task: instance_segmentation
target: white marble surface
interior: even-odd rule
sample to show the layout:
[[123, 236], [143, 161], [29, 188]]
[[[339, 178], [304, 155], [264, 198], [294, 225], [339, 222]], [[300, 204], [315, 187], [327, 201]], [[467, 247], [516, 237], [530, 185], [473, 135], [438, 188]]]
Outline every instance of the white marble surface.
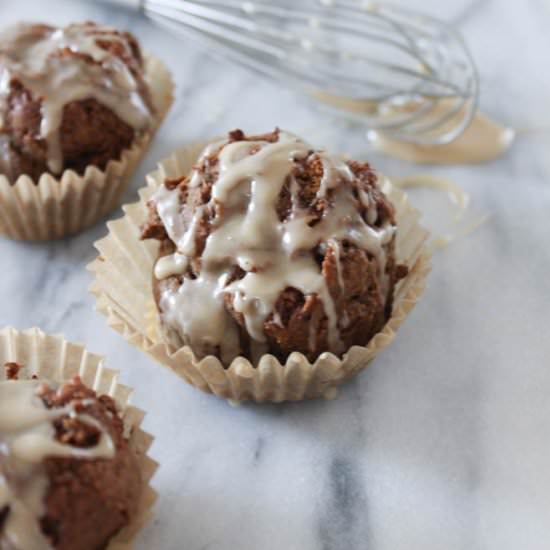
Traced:
[[[0, 326], [37, 327], [86, 343], [90, 349], [107, 355], [109, 365], [121, 370], [123, 380], [136, 388], [134, 403], [148, 411], [145, 427], [157, 436], [152, 452], [162, 466], [153, 482], [160, 493], [154, 522], [144, 530], [137, 546], [141, 549], [227, 550], [459, 550], [544, 550], [550, 547], [550, 131], [520, 137], [506, 158], [483, 166], [424, 168], [420, 170], [451, 178], [472, 194], [473, 214], [492, 213], [492, 220], [472, 235], [436, 255], [426, 294], [398, 335], [396, 342], [365, 372], [344, 387], [336, 401], [274, 406], [243, 405], [237, 408], [195, 390], [130, 347], [94, 312], [85, 265], [94, 257], [92, 242], [106, 233], [103, 224], [66, 242], [35, 245], [0, 240]], [[360, 130], [317, 113], [306, 101], [208, 57], [187, 42], [173, 38], [138, 17], [90, 3], [73, 0], [0, 0], [1, 23], [29, 19], [60, 23], [89, 18], [132, 29], [147, 48], [163, 57], [175, 74], [179, 97], [125, 200], [133, 200], [146, 172], [178, 145], [220, 133], [237, 126], [254, 131], [269, 130], [276, 124], [303, 134], [314, 142], [370, 159], [380, 169], [395, 177], [420, 172], [418, 167], [370, 153]], [[545, 0], [482, 0], [466, 18], [459, 17], [467, 1], [441, 2], [417, 1], [445, 17], [458, 17], [477, 58], [483, 79], [482, 108], [515, 127], [550, 125], [550, 78], [548, 68], [550, 45], [550, 6]], [[447, 206], [438, 196], [423, 191], [412, 198], [429, 213], [427, 224], [438, 223], [433, 212]]]

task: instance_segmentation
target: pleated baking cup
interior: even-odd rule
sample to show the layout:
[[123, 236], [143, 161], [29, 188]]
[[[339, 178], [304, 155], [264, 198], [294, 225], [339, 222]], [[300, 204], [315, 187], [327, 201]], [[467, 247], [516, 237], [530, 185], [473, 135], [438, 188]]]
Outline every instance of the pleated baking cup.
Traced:
[[382, 330], [370, 340], [367, 346], [353, 346], [340, 358], [331, 353], [323, 353], [313, 364], [301, 353], [292, 353], [283, 365], [271, 354], [263, 355], [256, 366], [244, 357], [238, 357], [226, 369], [215, 355], [199, 359], [188, 346], [177, 349], [169, 343], [163, 333], [153, 296], [152, 285], [153, 266], [158, 256], [159, 242], [152, 240], [141, 241], [139, 228], [147, 216], [146, 202], [166, 177], [176, 177], [189, 173], [205, 143], [183, 148], [159, 164], [159, 169], [147, 176], [148, 186], [140, 191], [140, 202], [124, 206], [125, 216], [107, 224], [109, 231], [107, 237], [95, 243], [100, 256], [88, 266], [95, 279], [90, 290], [97, 297], [97, 310], [107, 317], [108, 324], [123, 335], [125, 339], [163, 365], [167, 366], [187, 382], [206, 392], [234, 401], [278, 402], [322, 397], [333, 398], [337, 386], [366, 367], [373, 358], [393, 341], [397, 329], [411, 311], [423, 291], [430, 266], [430, 253], [425, 244], [429, 233], [418, 224], [419, 214], [408, 202], [405, 194], [392, 186], [389, 180], [382, 179], [382, 188], [395, 206], [398, 228], [396, 242], [396, 260], [409, 266], [409, 274], [396, 285], [392, 315]]
[[58, 177], [44, 172], [36, 183], [28, 175], [22, 175], [12, 185], [6, 176], [0, 174], [0, 233], [12, 239], [30, 241], [43, 241], [61, 238], [78, 233], [93, 225], [119, 206], [121, 197], [127, 187], [136, 168], [147, 149], [156, 131], [165, 117], [173, 101], [173, 83], [170, 73], [161, 61], [151, 56], [145, 56], [145, 78], [151, 90], [152, 99], [156, 112], [151, 128], [136, 139], [131, 147], [122, 152], [120, 159], [109, 161], [104, 170], [89, 165], [82, 176], [71, 170], [66, 170]]
[[36, 328], [19, 332], [11, 328], [5, 328], [0, 331], [0, 381], [7, 376], [3, 365], [8, 362], [15, 362], [25, 367], [18, 373], [20, 379], [27, 379], [35, 375], [41, 379], [63, 383], [78, 375], [87, 386], [95, 390], [98, 395], [108, 395], [114, 399], [124, 422], [124, 430], [130, 446], [137, 458], [142, 473], [143, 487], [137, 515], [131, 523], [110, 540], [107, 550], [126, 550], [133, 547], [133, 542], [138, 532], [150, 519], [152, 507], [157, 498], [157, 494], [148, 483], [159, 465], [146, 454], [155, 438], [140, 428], [145, 413], [129, 404], [132, 390], [128, 387], [118, 383], [118, 372], [105, 367], [102, 357], [88, 352], [82, 345], [68, 342], [60, 335], [48, 335]]

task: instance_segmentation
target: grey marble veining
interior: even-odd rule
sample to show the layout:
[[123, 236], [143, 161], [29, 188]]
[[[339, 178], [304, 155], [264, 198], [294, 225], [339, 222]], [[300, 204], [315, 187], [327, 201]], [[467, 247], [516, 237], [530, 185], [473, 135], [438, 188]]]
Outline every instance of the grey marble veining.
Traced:
[[[24, 328], [36, 325], [49, 332], [60, 332], [107, 356], [109, 365], [122, 371], [122, 380], [136, 389], [134, 403], [148, 411], [145, 427], [157, 436], [151, 453], [162, 465], [153, 483], [160, 493], [154, 521], [140, 534], [138, 549], [193, 550], [545, 550], [550, 547], [550, 217], [550, 130], [521, 135], [507, 157], [483, 166], [417, 167], [370, 152], [361, 128], [327, 117], [303, 99], [210, 57], [195, 46], [159, 30], [139, 17], [89, 1], [0, 1], [1, 24], [27, 18], [59, 23], [92, 18], [133, 30], [147, 48], [161, 56], [171, 68], [178, 86], [177, 101], [124, 199], [133, 202], [146, 172], [181, 144], [215, 135], [237, 126], [250, 131], [266, 131], [277, 125], [299, 132], [317, 144], [370, 159], [377, 168], [395, 177], [423, 171], [453, 179], [472, 195], [472, 217], [489, 212], [491, 219], [473, 234], [436, 255], [426, 294], [400, 332], [394, 344], [365, 372], [344, 387], [334, 402], [235, 407], [194, 390], [125, 343], [93, 310], [94, 301], [87, 291], [91, 279], [83, 267], [95, 256], [92, 243], [106, 233], [103, 224], [71, 240], [35, 245], [0, 240], [0, 324]], [[481, 104], [490, 115], [517, 128], [550, 127], [550, 75], [548, 69], [550, 6], [546, 0], [494, 0], [441, 2], [418, 0], [418, 6], [459, 22], [477, 58], [483, 81]], [[450, 211], [444, 199], [430, 192], [415, 192], [411, 199], [426, 212], [426, 224], [442, 228]]]

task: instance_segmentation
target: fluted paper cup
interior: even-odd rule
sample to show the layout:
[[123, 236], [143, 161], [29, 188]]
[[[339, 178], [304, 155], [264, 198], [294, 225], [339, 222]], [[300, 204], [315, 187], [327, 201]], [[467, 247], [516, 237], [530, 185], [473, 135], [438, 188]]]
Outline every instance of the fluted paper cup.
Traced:
[[119, 206], [121, 197], [127, 187], [138, 164], [145, 153], [156, 131], [165, 117], [173, 100], [173, 83], [170, 74], [162, 62], [153, 56], [145, 56], [145, 76], [150, 88], [156, 112], [151, 128], [136, 139], [131, 147], [122, 152], [120, 159], [109, 161], [104, 170], [89, 165], [82, 176], [71, 170], [66, 170], [58, 177], [44, 172], [36, 183], [28, 175], [22, 175], [12, 184], [6, 176], [0, 174], [0, 234], [16, 240], [41, 241], [56, 239], [78, 233], [93, 225]]
[[130, 447], [138, 458], [143, 482], [143, 488], [137, 515], [131, 523], [110, 540], [107, 550], [127, 550], [133, 547], [133, 542], [138, 532], [150, 519], [152, 507], [158, 495], [148, 483], [159, 465], [146, 454], [154, 438], [140, 428], [145, 413], [129, 404], [132, 390], [128, 387], [118, 383], [118, 372], [105, 367], [102, 357], [88, 352], [82, 345], [68, 342], [60, 335], [48, 335], [36, 328], [20, 332], [11, 328], [4, 328], [0, 333], [0, 381], [6, 377], [5, 369], [1, 368], [6, 362], [15, 362], [25, 367], [18, 372], [20, 379], [27, 379], [34, 375], [41, 379], [63, 383], [78, 375], [87, 386], [93, 389], [100, 395], [108, 395], [114, 399], [121, 414]]
[[393, 341], [396, 331], [415, 305], [424, 288], [430, 265], [430, 253], [425, 244], [429, 233], [418, 224], [419, 214], [408, 202], [405, 194], [392, 186], [389, 180], [383, 179], [382, 188], [395, 206], [398, 227], [396, 243], [396, 260], [409, 266], [409, 274], [396, 285], [392, 315], [381, 331], [371, 339], [367, 346], [353, 346], [340, 358], [331, 353], [324, 352], [312, 363], [301, 353], [292, 353], [283, 365], [271, 354], [263, 355], [256, 366], [244, 357], [238, 357], [226, 368], [215, 355], [198, 359], [190, 347], [175, 348], [164, 338], [152, 291], [153, 266], [158, 256], [159, 243], [151, 240], [141, 241], [139, 228], [147, 216], [146, 202], [166, 177], [176, 177], [189, 173], [205, 143], [184, 148], [159, 164], [159, 169], [147, 176], [148, 185], [140, 191], [140, 201], [123, 207], [126, 216], [107, 224], [110, 233], [95, 244], [100, 256], [87, 268], [95, 275], [91, 290], [97, 299], [97, 310], [107, 317], [108, 324], [135, 346], [197, 388], [234, 401], [278, 402], [323, 397], [333, 397], [337, 386], [366, 367], [373, 358]]

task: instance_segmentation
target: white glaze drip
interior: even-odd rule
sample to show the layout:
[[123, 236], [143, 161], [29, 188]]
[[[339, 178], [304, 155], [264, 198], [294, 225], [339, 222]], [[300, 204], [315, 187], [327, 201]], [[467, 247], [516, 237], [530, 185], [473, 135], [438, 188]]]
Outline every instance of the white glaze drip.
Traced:
[[[5, 119], [11, 79], [16, 78], [37, 98], [42, 98], [40, 136], [47, 143], [48, 167], [54, 174], [59, 174], [64, 166], [59, 129], [61, 125], [65, 106], [72, 102], [92, 98], [108, 108], [136, 131], [143, 131], [151, 122], [151, 112], [140, 93], [138, 81], [125, 63], [121, 59], [98, 45], [97, 40], [113, 42], [131, 59], [132, 54], [127, 40], [110, 28], [79, 25], [73, 25], [60, 29], [45, 30], [43, 34], [32, 33], [33, 25], [20, 25], [0, 35], [0, 133]], [[5, 147], [0, 149], [0, 171], [9, 165], [9, 153]], [[92, 59], [93, 63], [75, 56], [61, 56], [57, 54], [64, 48]]]
[[165, 256], [158, 260], [155, 266], [155, 277], [160, 280], [175, 275], [181, 274], [185, 272], [190, 261], [186, 255], [176, 252], [176, 253]]
[[[97, 420], [85, 414], [75, 412], [73, 403], [58, 409], [48, 409], [36, 392], [42, 382], [35, 380], [30, 381], [8, 381], [0, 382], [0, 510], [9, 506], [9, 512], [5, 520], [0, 538], [0, 548], [9, 548], [31, 550], [45, 550], [51, 548], [39, 529], [39, 520], [45, 511], [43, 503], [49, 482], [40, 467], [45, 457], [113, 458], [115, 452], [113, 441]], [[97, 445], [91, 448], [80, 448], [55, 441], [55, 430], [52, 424], [54, 420], [66, 415], [73, 417], [100, 430], [100, 439]], [[81, 404], [85, 406], [94, 400], [82, 400]]]
[[[513, 143], [518, 132], [493, 120], [478, 110], [466, 130], [453, 141], [444, 145], [435, 145], [415, 143], [411, 141], [394, 139], [382, 131], [369, 131], [368, 135], [374, 148], [390, 156], [420, 164], [469, 164], [489, 162], [505, 154]], [[418, 109], [421, 105], [415, 102], [396, 104], [381, 104], [376, 101], [345, 98], [322, 92], [317, 92], [312, 95], [320, 101], [346, 111], [376, 117], [382, 121], [397, 114]], [[420, 120], [426, 126], [441, 120], [455, 109], [455, 99], [444, 99], [431, 106], [427, 112]], [[435, 138], [453, 130], [463, 121], [469, 105], [464, 105], [444, 122], [436, 124], [436, 128], [430, 137]]]
[[[11, 174], [11, 165], [9, 147], [9, 139], [4, 135], [0, 134], [0, 174]], [[2, 123], [0, 120], [0, 133], [2, 128]]]
[[[470, 164], [490, 162], [505, 154], [510, 148], [515, 138], [515, 131], [493, 120], [481, 112], [477, 112], [471, 123], [462, 134], [449, 144], [443, 145], [427, 145], [395, 140], [381, 133], [374, 132], [370, 134], [371, 142], [376, 149], [391, 156], [419, 164]], [[430, 117], [426, 123], [449, 112], [449, 102], [442, 100], [430, 113]], [[465, 108], [464, 106], [455, 116], [450, 118], [448, 122], [438, 130], [443, 132], [451, 129], [463, 117]]]
[[[338, 314], [333, 298], [313, 254], [316, 247], [331, 243], [337, 267], [340, 289], [344, 291], [339, 242], [346, 240], [369, 252], [377, 260], [380, 278], [385, 276], [387, 246], [394, 235], [395, 227], [389, 223], [380, 228], [370, 227], [361, 217], [357, 202], [348, 186], [354, 177], [349, 167], [341, 158], [317, 151], [324, 170], [317, 196], [322, 199], [331, 191], [330, 206], [322, 220], [310, 228], [307, 212], [295, 207], [288, 220], [279, 221], [276, 206], [284, 183], [289, 181], [291, 194], [295, 196], [297, 184], [291, 176], [296, 160], [305, 159], [311, 154], [311, 146], [289, 133], [281, 132], [277, 142], [255, 141], [238, 141], [221, 147], [218, 158], [219, 177], [213, 185], [211, 203], [200, 207], [184, 231], [178, 189], [168, 190], [164, 185], [154, 194], [153, 201], [171, 239], [177, 246], [178, 252], [169, 259], [162, 258], [157, 265], [156, 274], [173, 273], [179, 255], [193, 256], [197, 222], [206, 209], [218, 205], [220, 209], [201, 255], [200, 278], [187, 280], [176, 290], [168, 284], [162, 289], [160, 303], [164, 322], [200, 355], [212, 353], [219, 345], [226, 360], [239, 354], [238, 337], [231, 327], [236, 325], [224, 306], [224, 296], [230, 294], [233, 310], [243, 315], [246, 328], [254, 343], [265, 344], [264, 324], [271, 314], [280, 323], [275, 311], [277, 300], [286, 287], [299, 289], [305, 296], [318, 295], [328, 320], [328, 337], [330, 349], [337, 353], [344, 351], [339, 329]], [[244, 276], [227, 284], [236, 265], [246, 272]], [[309, 332], [309, 347], [314, 350], [317, 332]], [[376, 215], [376, 205], [370, 203], [366, 194], [362, 199]], [[199, 159], [199, 163], [213, 151], [210, 147]]]
[[332, 252], [335, 258], [336, 265], [337, 269], [337, 274], [340, 291], [344, 293], [345, 287], [345, 283], [343, 275], [343, 271], [341, 262], [340, 258], [341, 254], [340, 245], [339, 241], [332, 239], [330, 242]]
[[226, 279], [226, 274], [221, 275], [218, 279], [209, 273], [196, 279], [185, 279], [177, 291], [166, 290], [161, 293], [160, 304], [161, 309], [164, 313], [164, 322], [176, 331], [185, 344], [192, 346], [200, 355], [214, 354], [219, 345], [221, 349], [221, 359], [228, 363], [239, 354], [239, 335], [234, 322], [223, 306], [223, 291]]
[[177, 189], [171, 190], [161, 185], [156, 192], [153, 199], [155, 203], [157, 212], [163, 222], [166, 231], [172, 241], [177, 242], [179, 236], [185, 232], [185, 228], [181, 214], [181, 205], [179, 197], [179, 193]]

